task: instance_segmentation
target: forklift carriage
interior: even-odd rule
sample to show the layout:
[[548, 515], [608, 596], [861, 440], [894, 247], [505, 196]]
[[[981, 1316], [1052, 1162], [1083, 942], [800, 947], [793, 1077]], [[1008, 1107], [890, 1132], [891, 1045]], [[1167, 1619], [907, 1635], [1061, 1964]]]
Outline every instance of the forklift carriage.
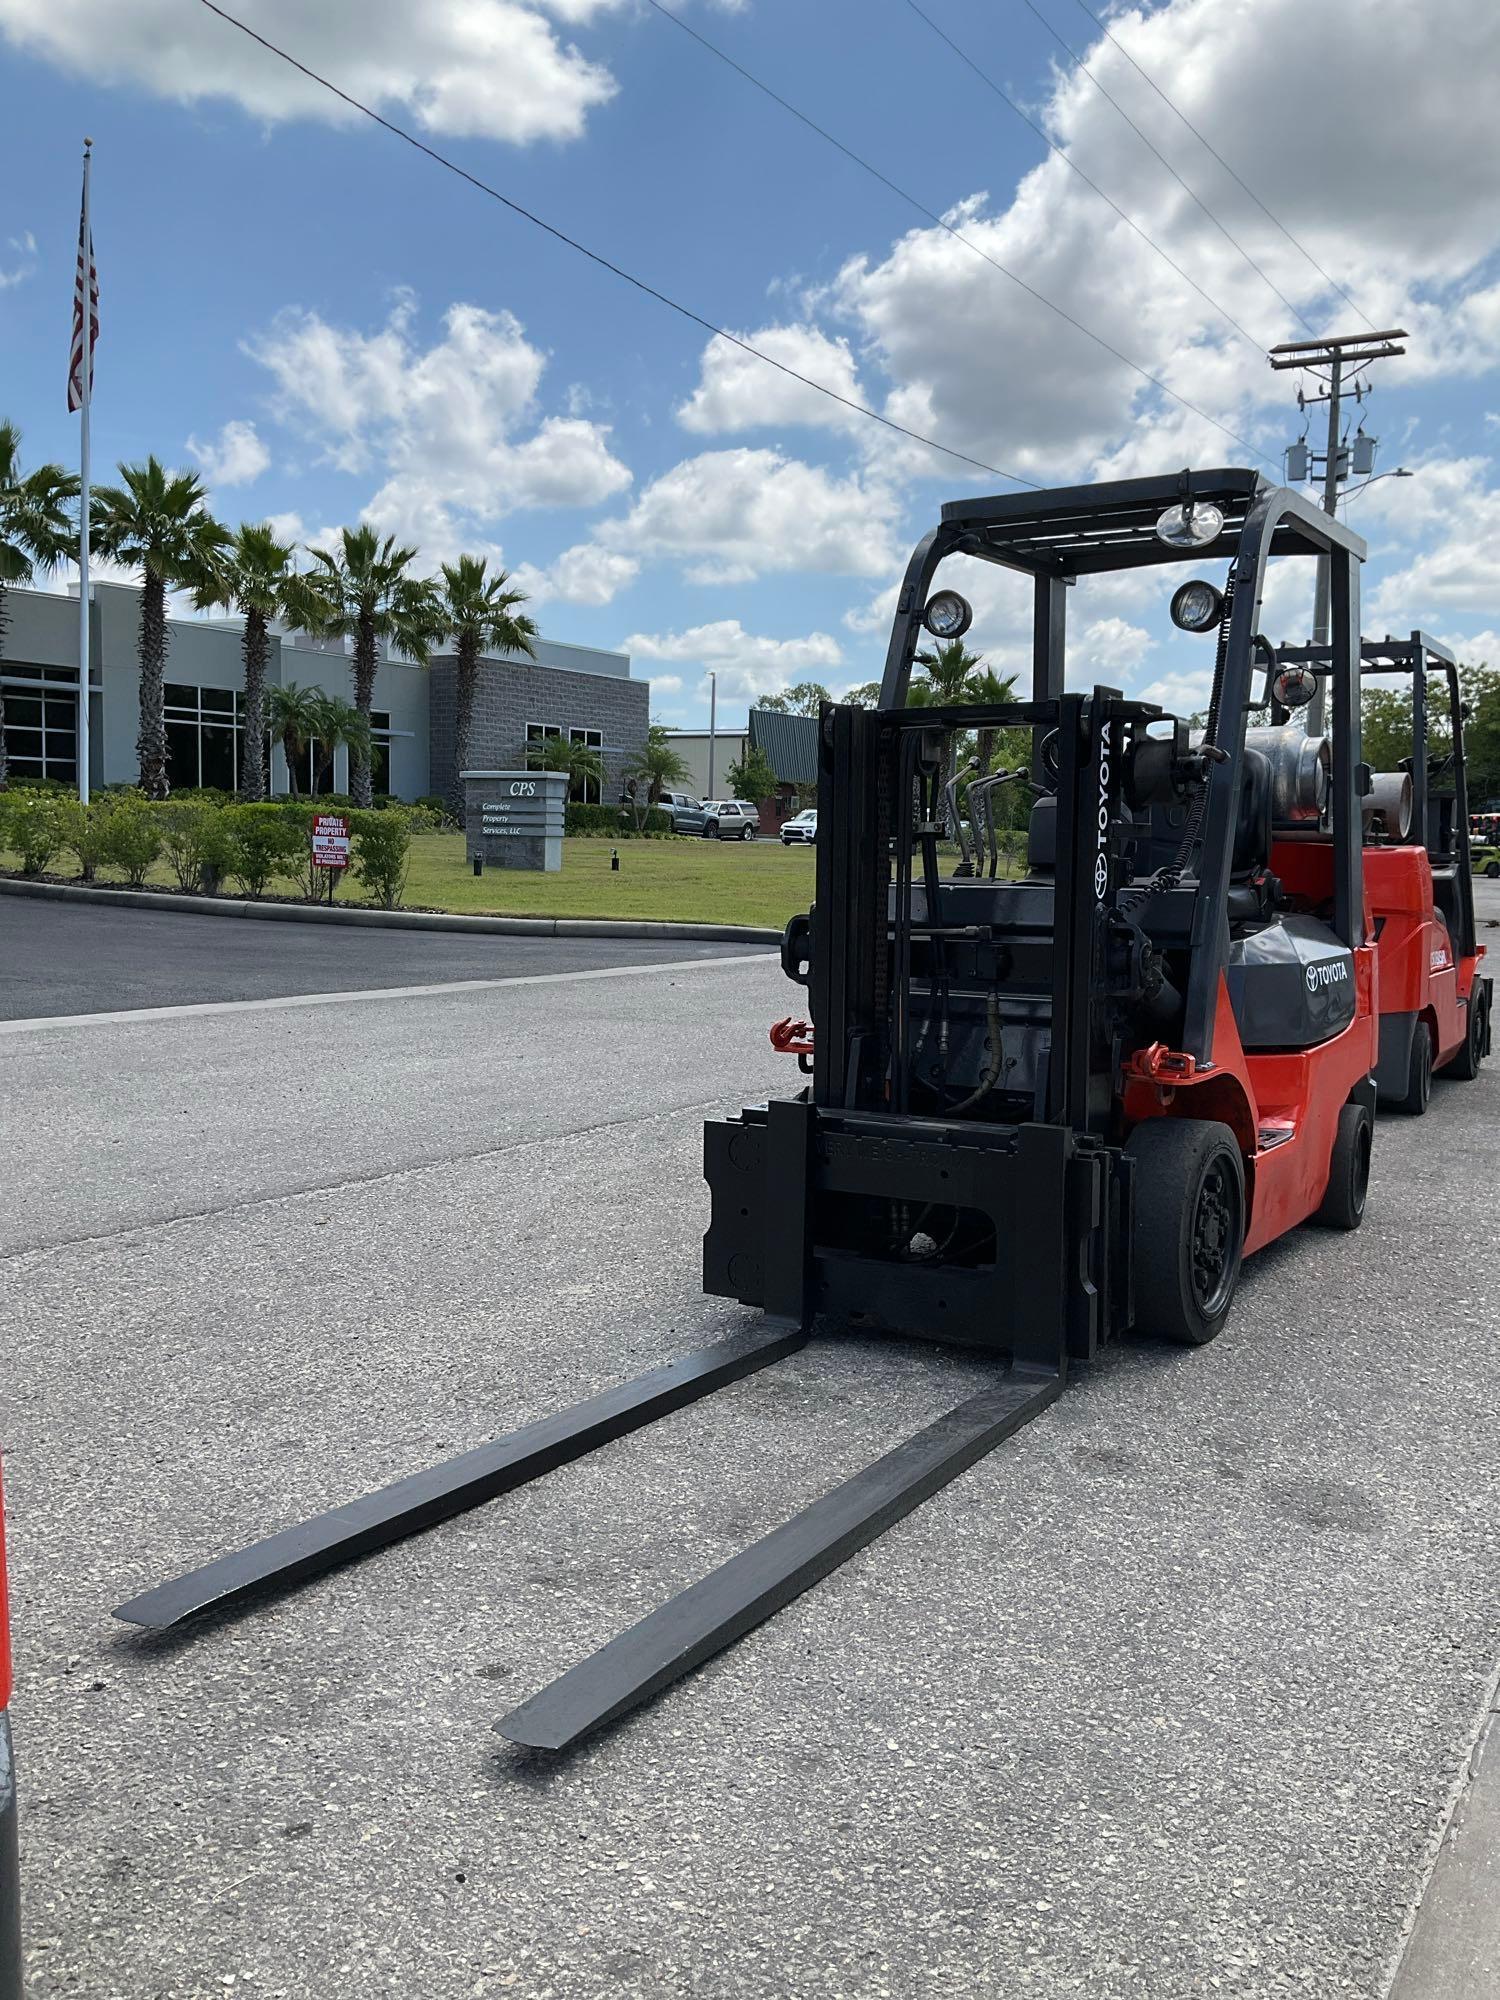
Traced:
[[[1196, 1344], [1214, 1337], [1228, 1313], [1243, 1256], [1309, 1217], [1352, 1229], [1363, 1214], [1373, 1099], [1375, 975], [1361, 880], [1357, 537], [1296, 494], [1237, 469], [952, 503], [912, 557], [899, 599], [878, 710], [828, 705], [821, 716], [816, 906], [787, 928], [783, 965], [807, 989], [814, 1024], [779, 1022], [771, 1038], [812, 1068], [808, 1088], [705, 1128], [712, 1215], [704, 1249], [705, 1290], [765, 1308], [765, 1322], [142, 1593], [116, 1615], [153, 1629], [236, 1610], [487, 1501], [792, 1354], [819, 1322], [964, 1343], [1005, 1360], [991, 1384], [666, 1603], [496, 1722], [515, 1743], [560, 1751], [632, 1709], [767, 1619], [1051, 1404], [1074, 1362], [1130, 1326]], [[1079, 575], [1196, 558], [1230, 564], [1224, 595], [1197, 581], [1195, 631], [1218, 627], [1212, 694], [1201, 740], [1180, 721], [1106, 687], [1069, 693], [1063, 678], [1066, 588]], [[1036, 579], [1032, 700], [995, 706], [908, 708], [908, 683], [920, 628], [962, 632], [968, 606], [928, 596], [938, 563], [956, 552], [1026, 571]], [[1275, 701], [1296, 691], [1256, 629], [1268, 558], [1328, 555], [1332, 580], [1331, 733], [1308, 740]], [[1003, 782], [1034, 791], [1025, 877], [1000, 879], [992, 793]], [[1014, 772], [958, 772], [952, 755], [974, 730], [1028, 730], [1031, 754]], [[959, 834], [959, 873], [941, 874], [943, 832]], [[1246, 712], [1270, 705], [1267, 723], [1247, 739]], [[1264, 653], [1265, 696], [1251, 699]]]

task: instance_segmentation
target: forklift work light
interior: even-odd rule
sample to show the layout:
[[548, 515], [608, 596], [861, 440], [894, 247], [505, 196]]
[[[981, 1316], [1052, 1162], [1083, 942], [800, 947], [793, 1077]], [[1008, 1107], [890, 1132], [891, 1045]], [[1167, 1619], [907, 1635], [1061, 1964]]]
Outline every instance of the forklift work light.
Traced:
[[943, 590], [934, 594], [927, 604], [923, 613], [923, 622], [932, 635], [941, 640], [953, 640], [962, 636], [970, 627], [973, 615], [972, 608], [966, 599], [955, 591]]
[[1156, 537], [1171, 547], [1196, 548], [1205, 546], [1217, 539], [1225, 526], [1222, 510], [1212, 503], [1189, 500], [1166, 508], [1157, 520], [1155, 528]]
[[1194, 579], [1184, 583], [1175, 593], [1171, 601], [1170, 614], [1175, 625], [1188, 632], [1201, 633], [1211, 630], [1221, 621], [1223, 607], [1222, 594], [1209, 582]]

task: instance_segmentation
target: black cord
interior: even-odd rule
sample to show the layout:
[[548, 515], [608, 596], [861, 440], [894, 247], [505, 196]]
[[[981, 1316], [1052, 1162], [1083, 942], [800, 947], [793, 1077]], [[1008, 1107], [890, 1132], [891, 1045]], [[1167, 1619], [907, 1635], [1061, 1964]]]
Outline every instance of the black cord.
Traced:
[[355, 97], [246, 24], [212, 0], [200, 0], [206, 9], [377, 125], [571, 249], [704, 330], [724, 340], [789, 377], [895, 433], [959, 461], [1034, 490], [1042, 490], [1038, 483], [983, 461], [915, 431], [805, 375], [702, 316], [548, 222]]

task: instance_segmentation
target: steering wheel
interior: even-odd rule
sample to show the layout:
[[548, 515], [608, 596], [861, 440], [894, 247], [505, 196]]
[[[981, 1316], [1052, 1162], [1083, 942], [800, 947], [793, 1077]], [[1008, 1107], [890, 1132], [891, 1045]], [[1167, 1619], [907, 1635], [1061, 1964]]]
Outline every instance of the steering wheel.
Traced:
[[1059, 780], [1059, 757], [1058, 730], [1054, 728], [1043, 737], [1039, 748], [1038, 759], [1044, 773], [1052, 782], [1054, 790]]

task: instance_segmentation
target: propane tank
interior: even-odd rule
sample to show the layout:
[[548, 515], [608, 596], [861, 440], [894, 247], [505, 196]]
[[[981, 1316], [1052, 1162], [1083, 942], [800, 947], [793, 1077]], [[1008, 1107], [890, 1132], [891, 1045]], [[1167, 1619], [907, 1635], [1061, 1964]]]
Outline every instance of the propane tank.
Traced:
[[1321, 822], [1330, 787], [1331, 747], [1327, 735], [1305, 735], [1298, 723], [1277, 727], [1265, 726], [1246, 728], [1245, 747], [1256, 750], [1266, 757], [1272, 770], [1272, 823], [1279, 832], [1316, 832]]
[[1413, 814], [1413, 782], [1409, 771], [1373, 773], [1369, 791], [1361, 801], [1362, 822], [1365, 835], [1376, 830], [1395, 842], [1406, 842], [1410, 837]]

